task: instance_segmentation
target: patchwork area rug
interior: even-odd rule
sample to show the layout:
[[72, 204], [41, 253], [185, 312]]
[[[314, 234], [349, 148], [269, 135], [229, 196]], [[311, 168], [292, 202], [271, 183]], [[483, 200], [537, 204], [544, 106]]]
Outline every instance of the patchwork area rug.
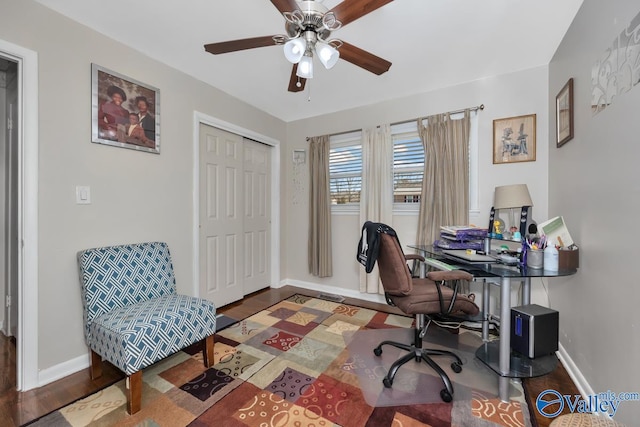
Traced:
[[474, 346], [469, 333], [453, 334], [432, 327], [425, 342], [430, 348], [434, 344], [431, 334], [440, 335], [446, 345], [461, 353], [465, 364], [461, 374], [452, 373], [447, 359], [440, 361], [454, 383], [455, 391], [453, 403], [443, 403], [438, 396], [442, 386], [425, 365], [411, 362], [400, 369], [392, 389], [382, 387], [381, 378], [398, 354], [385, 345], [382, 357], [373, 356], [373, 346], [387, 338], [409, 342], [412, 318], [383, 313], [355, 306], [300, 295], [296, 295], [216, 333], [214, 367], [205, 370], [198, 349], [187, 349], [143, 371], [142, 410], [131, 417], [127, 414], [124, 380], [38, 420], [33, 426], [235, 426], [239, 427], [300, 426], [318, 427], [341, 426], [457, 426], [531, 426], [522, 390], [512, 390], [513, 401], [505, 403], [496, 397], [497, 377], [473, 360], [471, 350]]

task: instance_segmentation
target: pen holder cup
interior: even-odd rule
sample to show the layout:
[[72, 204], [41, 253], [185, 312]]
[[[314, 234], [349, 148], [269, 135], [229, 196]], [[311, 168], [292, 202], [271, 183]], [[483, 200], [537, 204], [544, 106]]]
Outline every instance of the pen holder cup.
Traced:
[[542, 269], [543, 267], [544, 255], [544, 251], [538, 249], [536, 250], [532, 249], [527, 249], [527, 267], [537, 269]]

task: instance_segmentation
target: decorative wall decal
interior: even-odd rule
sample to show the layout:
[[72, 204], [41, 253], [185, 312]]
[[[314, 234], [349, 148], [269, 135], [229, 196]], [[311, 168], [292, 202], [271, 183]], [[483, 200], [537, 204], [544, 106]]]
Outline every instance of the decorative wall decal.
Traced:
[[638, 13], [627, 27], [614, 40], [610, 48], [605, 51], [602, 56], [592, 67], [592, 111], [594, 115], [603, 110], [612, 103], [615, 97], [628, 91], [640, 82], [640, 13]]
[[605, 109], [612, 102], [617, 90], [616, 86], [617, 66], [617, 47], [615, 46], [606, 51], [598, 61], [594, 65], [592, 69], [592, 110], [594, 115]]
[[293, 169], [292, 178], [293, 187], [292, 196], [292, 203], [295, 205], [301, 205], [304, 201], [304, 193], [305, 189], [302, 178], [302, 169], [306, 162], [306, 150], [302, 149], [294, 149], [292, 156]]
[[640, 82], [640, 12], [626, 29], [622, 31], [619, 37], [618, 74], [617, 82], [618, 94], [624, 93], [630, 90], [634, 86]]

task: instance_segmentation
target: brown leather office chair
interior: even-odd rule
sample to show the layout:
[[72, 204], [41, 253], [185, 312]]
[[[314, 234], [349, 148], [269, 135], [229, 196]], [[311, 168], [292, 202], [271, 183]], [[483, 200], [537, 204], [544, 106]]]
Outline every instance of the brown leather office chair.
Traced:
[[451, 365], [452, 370], [457, 373], [462, 370], [462, 361], [454, 352], [443, 350], [422, 348], [422, 340], [432, 319], [456, 316], [457, 318], [473, 316], [479, 313], [479, 309], [471, 297], [458, 292], [458, 285], [461, 280], [470, 280], [474, 277], [466, 271], [437, 271], [428, 273], [426, 278], [417, 278], [413, 277], [394, 230], [383, 224], [378, 223], [376, 228], [379, 236], [379, 247], [377, 257], [378, 268], [387, 301], [390, 305], [395, 306], [407, 314], [415, 315], [414, 341], [411, 345], [392, 341], [383, 341], [374, 350], [375, 355], [380, 356], [384, 345], [390, 345], [410, 352], [393, 363], [383, 381], [384, 387], [391, 388], [396, 373], [401, 366], [413, 359], [426, 362], [441, 378], [445, 387], [440, 393], [442, 400], [449, 403], [452, 399], [454, 391], [451, 381], [443, 369], [433, 360], [430, 356], [448, 356], [454, 359]]

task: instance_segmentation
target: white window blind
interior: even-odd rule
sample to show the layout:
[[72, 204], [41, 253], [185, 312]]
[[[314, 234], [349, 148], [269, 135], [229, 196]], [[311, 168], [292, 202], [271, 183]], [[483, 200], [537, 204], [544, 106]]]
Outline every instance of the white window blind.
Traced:
[[349, 205], [358, 204], [360, 199], [362, 176], [362, 147], [361, 143], [360, 132], [355, 132], [348, 134], [333, 136], [330, 139], [331, 147], [329, 161], [330, 183], [330, 192], [332, 205]]

